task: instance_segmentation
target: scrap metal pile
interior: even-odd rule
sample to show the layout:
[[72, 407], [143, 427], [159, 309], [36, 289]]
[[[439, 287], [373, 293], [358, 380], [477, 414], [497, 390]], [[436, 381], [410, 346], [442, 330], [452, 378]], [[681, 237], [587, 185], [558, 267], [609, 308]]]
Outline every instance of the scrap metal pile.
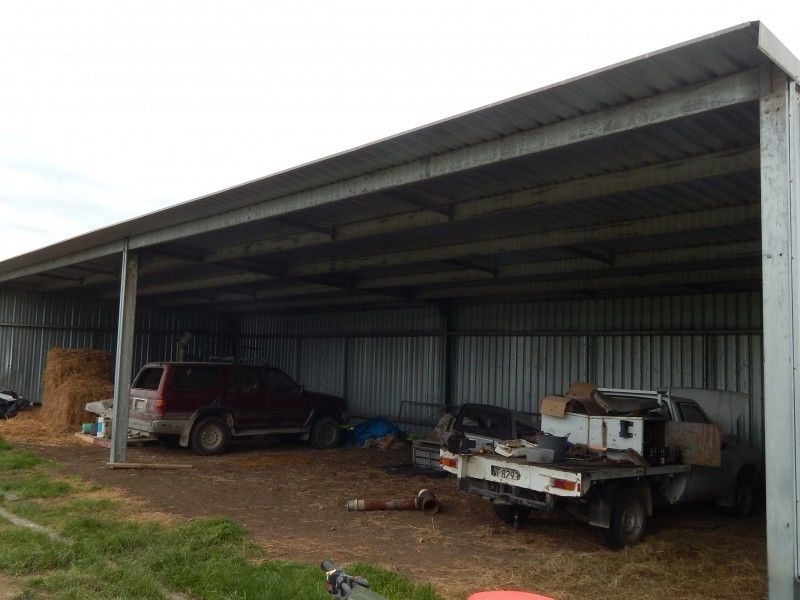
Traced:
[[20, 396], [15, 392], [8, 390], [0, 391], [0, 419], [9, 419], [17, 415], [21, 411], [31, 406], [31, 402], [28, 400]]

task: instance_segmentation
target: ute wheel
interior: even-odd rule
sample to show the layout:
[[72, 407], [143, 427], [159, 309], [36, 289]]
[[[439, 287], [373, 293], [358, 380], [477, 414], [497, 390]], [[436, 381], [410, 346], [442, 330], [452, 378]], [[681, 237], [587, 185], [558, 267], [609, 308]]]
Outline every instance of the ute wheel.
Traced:
[[609, 529], [606, 533], [606, 545], [613, 549], [619, 549], [637, 544], [642, 540], [646, 532], [647, 520], [647, 512], [644, 500], [638, 490], [631, 488], [621, 488], [616, 493], [612, 509]]
[[196, 454], [203, 455], [216, 455], [224, 452], [230, 440], [230, 431], [225, 421], [219, 417], [207, 417], [196, 423], [192, 430], [190, 438], [190, 447]]
[[531, 509], [528, 507], [509, 504], [503, 504], [493, 503], [495, 513], [498, 518], [505, 523], [513, 526], [526, 519], [529, 515]]
[[319, 449], [331, 449], [339, 445], [342, 433], [338, 422], [332, 416], [324, 415], [315, 420], [311, 429], [310, 436], [310, 440], [312, 447]]
[[749, 470], [743, 470], [738, 474], [735, 493], [734, 504], [732, 511], [734, 516], [741, 518], [748, 518], [753, 512], [756, 501], [756, 486], [755, 475]]

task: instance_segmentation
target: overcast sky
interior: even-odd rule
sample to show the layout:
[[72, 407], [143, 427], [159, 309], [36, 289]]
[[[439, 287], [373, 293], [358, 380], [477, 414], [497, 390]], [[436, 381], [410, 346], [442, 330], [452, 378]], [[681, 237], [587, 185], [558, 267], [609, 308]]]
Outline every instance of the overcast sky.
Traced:
[[760, 19], [796, 54], [800, 54], [800, 1], [749, 2], [651, 1], [580, 2], [426, 1], [213, 2], [160, 0], [153, 2], [0, 0], [0, 259], [327, 155], [650, 51], [750, 20]]

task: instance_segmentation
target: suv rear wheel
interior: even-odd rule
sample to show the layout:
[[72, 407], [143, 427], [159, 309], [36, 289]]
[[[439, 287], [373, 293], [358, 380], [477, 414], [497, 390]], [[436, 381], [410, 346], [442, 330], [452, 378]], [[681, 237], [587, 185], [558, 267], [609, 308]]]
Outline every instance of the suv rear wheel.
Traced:
[[316, 419], [311, 429], [310, 436], [311, 446], [318, 449], [330, 449], [338, 446], [341, 439], [341, 429], [337, 420], [328, 415], [323, 415]]
[[222, 418], [214, 416], [201, 419], [193, 427], [190, 438], [190, 446], [195, 453], [202, 455], [214, 455], [223, 453], [228, 445], [230, 438], [230, 432], [228, 426]]

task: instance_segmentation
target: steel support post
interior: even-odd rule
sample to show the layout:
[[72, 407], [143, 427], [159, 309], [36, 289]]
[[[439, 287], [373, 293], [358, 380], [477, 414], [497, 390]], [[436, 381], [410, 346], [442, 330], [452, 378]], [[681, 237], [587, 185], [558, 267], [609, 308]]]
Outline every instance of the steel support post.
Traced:
[[770, 600], [800, 599], [798, 591], [798, 484], [800, 480], [798, 469], [798, 432], [800, 428], [800, 375], [797, 370], [800, 357], [800, 272], [798, 266], [798, 232], [800, 228], [800, 210], [798, 206], [798, 97], [796, 84], [777, 68], [763, 67], [761, 73], [760, 123], [764, 357], [765, 438], [769, 591]]
[[112, 435], [110, 455], [110, 463], [124, 463], [126, 459], [129, 414], [129, 398], [132, 370], [133, 350], [138, 273], [138, 257], [129, 251], [126, 243], [122, 252], [120, 279], [119, 313], [115, 361], [115, 372]]

